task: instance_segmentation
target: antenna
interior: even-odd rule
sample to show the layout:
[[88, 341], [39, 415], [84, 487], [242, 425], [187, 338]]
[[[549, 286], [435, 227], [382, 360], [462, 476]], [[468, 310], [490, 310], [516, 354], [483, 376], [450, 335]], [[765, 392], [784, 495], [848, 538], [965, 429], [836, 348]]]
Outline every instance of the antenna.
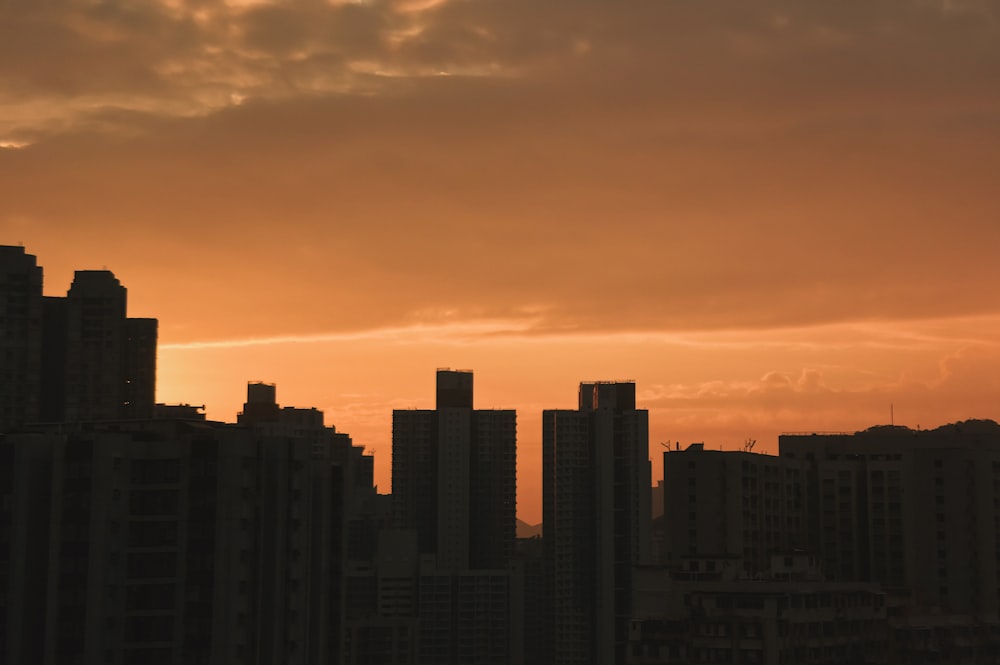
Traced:
[[894, 406], [891, 402], [890, 405], [890, 422], [891, 426], [894, 426]]

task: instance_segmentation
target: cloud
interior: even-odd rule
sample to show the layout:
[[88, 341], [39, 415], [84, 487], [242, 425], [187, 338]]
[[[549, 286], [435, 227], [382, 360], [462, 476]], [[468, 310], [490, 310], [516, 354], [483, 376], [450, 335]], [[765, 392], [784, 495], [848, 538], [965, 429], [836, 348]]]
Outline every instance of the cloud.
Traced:
[[460, 343], [522, 333], [529, 329], [531, 323], [523, 321], [464, 321], [447, 324], [420, 324], [404, 327], [305, 335], [289, 335], [167, 343], [158, 347], [167, 350], [186, 350], [221, 349], [299, 344], [321, 344], [362, 341], [409, 343]]
[[[159, 105], [164, 112], [209, 112], [227, 106], [234, 94], [253, 101], [315, 94], [384, 92], [406, 84], [405, 79], [443, 72], [516, 77], [602, 104], [599, 95], [693, 107], [689, 122], [711, 105], [713, 132], [723, 117], [738, 126], [743, 111], [766, 105], [779, 119], [786, 111], [772, 103], [779, 96], [785, 109], [804, 108], [825, 118], [856, 104], [942, 108], [941, 99], [925, 93], [930, 88], [949, 93], [947, 108], [960, 99], [996, 102], [996, 95], [978, 85], [1000, 67], [996, 45], [998, 14], [995, 3], [935, 3], [892, 0], [842, 6], [824, 2], [699, 3], [595, 2], [495, 0], [431, 2], [414, 12], [414, 5], [381, 1], [339, 3], [311, 0], [243, 4], [214, 1], [148, 2], [56, 0], [47, 3], [13, 2], [0, 33], [0, 76], [4, 83], [8, 111], [47, 101], [73, 116], [93, 107], [112, 105], [147, 111]], [[6, 114], [20, 124], [30, 119]]]
[[[936, 3], [889, 0], [860, 4], [785, 1], [756, 3], [450, 1], [435, 3], [224, 2], [206, 0], [138, 3], [15, 2], [0, 30], [0, 141], [21, 148], [0, 151], [0, 233], [20, 218], [36, 219], [33, 237], [22, 238], [50, 265], [63, 259], [66, 243], [125, 274], [135, 300], [157, 304], [166, 336], [200, 321], [218, 339], [322, 334], [326, 331], [399, 327], [424, 310], [452, 310], [467, 319], [512, 317], [529, 303], [544, 307], [539, 328], [564, 331], [758, 329], [847, 321], [976, 315], [1000, 309], [992, 251], [1000, 239], [994, 178], [1000, 163], [1000, 38], [995, 3]], [[110, 247], [157, 247], [143, 255]]]
[[780, 431], [812, 431], [861, 429], [876, 423], [888, 423], [894, 413], [897, 424], [930, 427], [969, 418], [996, 417], [996, 405], [1000, 399], [1000, 382], [995, 378], [1000, 362], [1000, 348], [995, 345], [943, 350], [939, 347], [937, 367], [924, 365], [934, 355], [914, 357], [898, 371], [877, 373], [865, 369], [865, 361], [832, 372], [816, 367], [803, 367], [796, 372], [778, 370], [767, 372], [756, 380], [713, 380], [690, 384], [654, 385], [642, 389], [640, 402], [651, 411], [651, 418], [661, 423], [670, 423], [675, 430], [735, 445], [734, 434], [742, 430], [753, 436], [774, 436]]

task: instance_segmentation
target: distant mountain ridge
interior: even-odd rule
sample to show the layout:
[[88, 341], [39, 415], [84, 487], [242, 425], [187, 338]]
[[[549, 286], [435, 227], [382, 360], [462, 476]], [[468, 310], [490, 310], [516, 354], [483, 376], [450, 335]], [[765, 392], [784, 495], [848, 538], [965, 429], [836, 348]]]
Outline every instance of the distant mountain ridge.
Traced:
[[536, 525], [531, 525], [518, 518], [516, 521], [516, 538], [529, 538], [542, 535], [542, 524], [540, 523]]

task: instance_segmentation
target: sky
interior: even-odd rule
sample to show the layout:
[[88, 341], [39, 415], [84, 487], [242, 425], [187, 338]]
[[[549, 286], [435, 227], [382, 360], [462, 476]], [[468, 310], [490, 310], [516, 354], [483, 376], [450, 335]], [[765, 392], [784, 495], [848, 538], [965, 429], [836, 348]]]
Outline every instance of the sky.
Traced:
[[734, 449], [754, 438], [757, 451], [775, 453], [781, 431], [853, 431], [888, 422], [926, 428], [968, 418], [1000, 418], [1000, 4], [991, 0], [710, 1], [654, 0], [0, 0], [0, 244], [23, 244], [44, 265], [47, 295], [64, 295], [75, 269], [111, 268], [129, 289], [129, 314], [160, 319], [158, 401], [205, 404], [208, 418], [234, 421], [249, 380], [276, 382], [281, 405], [322, 408], [327, 421], [375, 453], [379, 490], [390, 489], [392, 408], [433, 408], [435, 368], [474, 369], [477, 407], [518, 409], [518, 513], [529, 522], [540, 521], [541, 410], [574, 407], [581, 380], [635, 380], [639, 406], [649, 410], [654, 483], [668, 442]]

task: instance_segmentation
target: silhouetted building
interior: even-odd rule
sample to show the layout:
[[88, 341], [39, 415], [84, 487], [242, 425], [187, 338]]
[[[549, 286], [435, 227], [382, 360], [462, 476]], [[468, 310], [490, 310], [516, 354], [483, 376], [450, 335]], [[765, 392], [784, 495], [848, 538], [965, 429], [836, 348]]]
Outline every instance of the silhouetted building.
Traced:
[[280, 418], [281, 411], [276, 398], [276, 385], [260, 382], [249, 382], [247, 388], [247, 399], [243, 406], [243, 410], [238, 416], [238, 422], [257, 423], [276, 423]]
[[437, 409], [452, 408], [473, 409], [473, 372], [467, 371], [438, 370], [436, 384], [436, 405]]
[[43, 348], [41, 374], [41, 394], [40, 421], [50, 423], [64, 422], [66, 414], [67, 375], [67, 342], [68, 314], [67, 299], [63, 297], [47, 297], [43, 297]]
[[343, 607], [342, 588], [346, 519], [351, 509], [355, 454], [349, 439], [330, 430], [324, 447], [316, 448], [317, 436], [276, 435], [249, 427], [182, 420], [126, 421], [49, 427], [0, 439], [0, 530], [10, 538], [6, 557], [0, 557], [0, 590], [4, 591], [0, 629], [4, 663], [277, 663], [326, 664], [340, 661]]
[[384, 665], [412, 665], [417, 662], [417, 646], [418, 624], [417, 612], [420, 562], [415, 531], [383, 528], [377, 533], [377, 543], [373, 550], [363, 556], [349, 556], [345, 586], [345, 631], [343, 665], [379, 664]]
[[204, 411], [205, 405], [176, 404], [167, 404], [157, 403], [154, 409], [154, 417], [158, 419], [188, 420], [205, 421], [206, 417]]
[[36, 257], [26, 253], [23, 247], [0, 246], [0, 432], [15, 430], [26, 423], [38, 421], [40, 412], [42, 345], [42, 268], [36, 264]]
[[701, 443], [664, 453], [662, 562], [674, 568], [682, 567], [687, 560], [698, 557], [740, 557], [747, 575], [761, 574], [769, 567], [772, 553], [807, 547], [807, 540], [805, 464], [797, 460], [749, 452], [706, 450]]
[[16, 430], [26, 424], [40, 422], [71, 422], [152, 418], [155, 400], [157, 320], [126, 317], [126, 290], [110, 271], [77, 271], [66, 298], [42, 297], [42, 270], [22, 247], [0, 246], [0, 378], [0, 432]]
[[550, 665], [551, 661], [547, 652], [548, 639], [545, 594], [546, 587], [543, 538], [539, 536], [517, 539], [517, 546], [516, 562], [519, 567], [520, 577], [523, 581], [521, 594], [523, 611], [520, 625], [523, 645], [524, 665]]
[[415, 531], [417, 549], [421, 557], [415, 588], [417, 617], [416, 662], [425, 665], [458, 665], [463, 663], [504, 664], [521, 663], [519, 578], [511, 571], [516, 529], [516, 413], [511, 410], [473, 410], [473, 373], [440, 369], [437, 373], [437, 410], [397, 410], [393, 412], [392, 505], [395, 526]]
[[779, 439], [781, 457], [805, 463], [809, 472], [807, 501], [810, 547], [818, 553], [824, 573], [837, 580], [876, 581], [893, 593], [912, 594], [913, 604], [939, 607], [946, 613], [997, 617], [1000, 588], [1000, 426], [990, 421], [969, 421], [920, 432], [903, 427], [876, 427], [853, 434], [784, 434]]
[[649, 558], [650, 496], [650, 463], [648, 457], [648, 411], [636, 409], [634, 383], [581, 383], [578, 410], [549, 410], [543, 412], [543, 529], [548, 625], [552, 663], [563, 665], [580, 664], [624, 663], [631, 609], [632, 567]]
[[325, 428], [323, 412], [315, 408], [281, 407], [276, 400], [276, 385], [260, 382], [249, 382], [247, 389], [247, 400], [243, 407], [243, 411], [237, 414], [237, 423], [252, 426], [256, 431], [276, 436], [291, 436], [312, 441], [317, 450], [322, 450], [330, 437], [340, 437], [350, 441], [348, 435], [336, 433], [333, 427]]
[[437, 374], [437, 396], [444, 404], [439, 403], [436, 410], [393, 410], [392, 478], [394, 519], [397, 527], [416, 529], [420, 554], [436, 554], [438, 566], [444, 569], [505, 569], [513, 554], [516, 529], [516, 415], [513, 410], [473, 410], [472, 405], [473, 385], [471, 372], [439, 370]]
[[158, 329], [158, 320], [150, 318], [127, 318], [125, 323], [126, 337], [125, 347], [124, 380], [125, 385], [124, 394], [123, 417], [131, 419], [146, 419], [154, 417], [156, 400], [155, 396]]
[[810, 556], [799, 552], [773, 556], [765, 571], [753, 579], [740, 575], [742, 564], [723, 566], [724, 561], [702, 560], [701, 564], [714, 563], [711, 573], [702, 565], [699, 572], [668, 574], [666, 568], [636, 568], [634, 616], [631, 625], [627, 665], [696, 665], [718, 663], [754, 663], [762, 665], [829, 665], [898, 662], [888, 660], [889, 633], [885, 598], [876, 585], [852, 582], [827, 582], [819, 575]]
[[66, 299], [67, 312], [64, 420], [71, 422], [118, 419], [124, 417], [125, 405], [127, 340], [126, 323], [126, 290], [110, 271], [77, 271]]
[[426, 559], [420, 570], [417, 611], [418, 617], [417, 662], [421, 665], [463, 665], [467, 663], [486, 665], [512, 665], [523, 662], [512, 645], [511, 632], [511, 576], [508, 570], [442, 570]]

